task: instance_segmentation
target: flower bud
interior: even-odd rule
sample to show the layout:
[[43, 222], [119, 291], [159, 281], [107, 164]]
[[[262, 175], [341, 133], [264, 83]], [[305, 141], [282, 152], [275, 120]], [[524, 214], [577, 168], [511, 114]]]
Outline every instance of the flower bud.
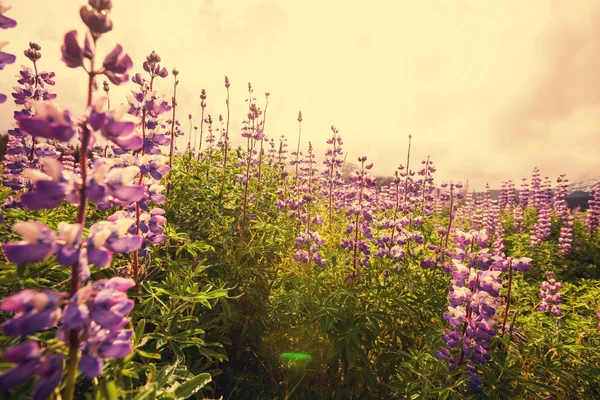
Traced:
[[152, 51], [152, 52], [146, 59], [149, 64], [153, 64], [161, 62], [161, 60], [160, 56], [155, 53], [155, 51]]
[[[80, 16], [85, 25], [88, 27], [94, 38], [99, 38], [103, 34], [108, 32], [112, 30], [113, 26], [112, 21], [108, 17], [108, 15], [104, 12], [99, 11], [94, 8], [82, 6], [80, 10]], [[107, 1], [105, 0], [97, 0], [100, 1]], [[92, 0], [90, 0], [91, 4]]]
[[97, 11], [100, 12], [106, 11], [110, 11], [112, 7], [112, 0], [89, 0], [89, 5]]

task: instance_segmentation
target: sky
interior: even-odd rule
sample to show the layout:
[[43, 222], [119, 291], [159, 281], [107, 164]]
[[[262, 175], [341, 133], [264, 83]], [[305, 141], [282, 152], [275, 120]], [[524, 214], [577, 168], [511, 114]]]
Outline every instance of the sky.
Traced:
[[[596, 0], [454, 0], [400, 0], [396, 1], [284, 0], [113, 0], [113, 31], [101, 38], [98, 51], [101, 58], [119, 42], [135, 61], [134, 72], [141, 71], [141, 64], [151, 51], [157, 51], [168, 70], [179, 69], [178, 114], [186, 132], [189, 113], [200, 124], [200, 89], [207, 89], [207, 112], [216, 120], [226, 113], [224, 75], [230, 80], [232, 122], [229, 136], [237, 140], [246, 110], [247, 84], [251, 81], [258, 106], [264, 108], [264, 92], [270, 92], [265, 135], [277, 137], [285, 134], [292, 150], [296, 145], [298, 130], [297, 114], [302, 111], [302, 149], [311, 141], [318, 155], [324, 152], [332, 124], [340, 131], [349, 162], [363, 155], [375, 163], [375, 175], [391, 175], [406, 158], [408, 135], [412, 135], [412, 160], [431, 158], [437, 167], [436, 178], [443, 181], [469, 181], [471, 188], [482, 189], [487, 183], [496, 188], [505, 180], [529, 177], [534, 167], [553, 180], [564, 172], [572, 182], [600, 176], [600, 32], [600, 3]], [[0, 93], [10, 93], [20, 66], [31, 63], [21, 54], [31, 40], [43, 46], [39, 69], [56, 71], [58, 103], [80, 115], [86, 96], [86, 75], [82, 69], [67, 69], [60, 60], [60, 46], [67, 30], [85, 30], [78, 13], [83, 0], [12, 0], [13, 9], [6, 14], [19, 22], [16, 28], [3, 31], [1, 39], [10, 41], [4, 50], [18, 55], [17, 62], [0, 73]], [[0, 104], [0, 133], [10, 128], [13, 103]], [[111, 102], [123, 102], [133, 84], [111, 87]], [[173, 83], [171, 75], [154, 86], [170, 98]]]

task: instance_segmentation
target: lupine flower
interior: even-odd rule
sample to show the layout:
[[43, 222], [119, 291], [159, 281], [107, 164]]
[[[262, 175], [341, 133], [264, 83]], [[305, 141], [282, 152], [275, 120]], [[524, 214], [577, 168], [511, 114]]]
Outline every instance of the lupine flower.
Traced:
[[83, 60], [90, 57], [93, 53], [88, 37], [86, 36], [84, 48], [80, 47], [77, 37], [77, 30], [72, 30], [65, 35], [63, 44], [61, 48], [62, 60], [69, 68], [77, 68], [83, 66]]
[[23, 175], [35, 185], [32, 190], [21, 195], [21, 201], [25, 207], [33, 210], [48, 209], [52, 209], [60, 205], [66, 198], [69, 191], [69, 176], [63, 172], [63, 167], [59, 160], [51, 158], [43, 158], [41, 162], [46, 173], [33, 169], [26, 170]]
[[[469, 232], [457, 231], [455, 238], [456, 247], [452, 255], [452, 263], [448, 268], [452, 275], [448, 311], [443, 316], [453, 329], [447, 329], [442, 338], [447, 345], [434, 354], [438, 359], [447, 360], [451, 371], [464, 362], [470, 378], [469, 383], [472, 390], [476, 393], [482, 392], [482, 382], [477, 372], [476, 365], [484, 364], [491, 359], [488, 344], [497, 331], [493, 328], [496, 322], [496, 311], [501, 303], [499, 297], [502, 286], [500, 275], [506, 262], [502, 252], [491, 253], [487, 247], [489, 235], [484, 231], [473, 231]], [[461, 354], [459, 360], [451, 353], [454, 348], [460, 349]], [[528, 259], [520, 259], [517, 263], [525, 270]]]
[[0, 391], [5, 391], [33, 377], [40, 366], [42, 353], [37, 342], [31, 341], [27, 341], [6, 350], [3, 355], [3, 359], [17, 365], [11, 369], [0, 375]]
[[556, 281], [553, 277], [553, 272], [549, 271], [544, 272], [549, 280], [543, 282], [540, 286], [540, 291], [539, 296], [542, 300], [537, 309], [539, 311], [548, 313], [556, 317], [560, 317], [564, 310], [559, 304], [561, 303], [563, 299], [558, 292], [563, 287], [561, 283]]
[[104, 70], [104, 74], [113, 84], [118, 85], [129, 80], [128, 71], [133, 67], [133, 63], [129, 55], [123, 53], [123, 48], [119, 43], [106, 57], [103, 63]]
[[32, 400], [38, 400], [47, 399], [54, 392], [55, 388], [59, 386], [63, 376], [63, 372], [64, 356], [61, 354], [57, 354], [45, 359], [37, 370], [36, 373], [39, 377], [32, 394]]
[[42, 292], [27, 289], [4, 299], [0, 306], [0, 310], [4, 311], [17, 313], [13, 318], [3, 323], [1, 326], [3, 333], [8, 336], [25, 336], [54, 327], [57, 323], [61, 315], [60, 304], [60, 295], [52, 290], [45, 290]]
[[17, 25], [16, 21], [4, 15], [4, 14], [12, 8], [10, 5], [4, 3], [4, 1], [0, 1], [0, 28], [2, 29], [6, 29], [13, 28]]
[[119, 107], [115, 110], [104, 112], [104, 105], [108, 98], [102, 97], [96, 103], [90, 114], [90, 127], [95, 131], [99, 131], [104, 138], [114, 143], [124, 150], [136, 150], [140, 148], [143, 142], [141, 137], [137, 134], [136, 127], [136, 123], [128, 117], [127, 111], [127, 107]]
[[600, 181], [596, 186], [593, 194], [593, 198], [589, 201], [585, 219], [586, 227], [589, 234], [595, 234], [600, 226]]
[[40, 137], [48, 139], [55, 139], [62, 142], [67, 142], [75, 135], [76, 131], [74, 124], [70, 117], [70, 113], [66, 110], [62, 111], [50, 102], [44, 101], [34, 101], [32, 104], [35, 111], [35, 116], [30, 118], [24, 116], [17, 118], [17, 124], [22, 131], [36, 137]]
[[122, 329], [129, 322], [129, 318], [125, 317], [133, 308], [134, 302], [127, 298], [126, 291], [135, 285], [134, 280], [116, 277], [114, 278], [100, 280], [83, 287], [75, 294], [66, 308], [63, 323], [58, 333], [59, 338], [64, 338], [66, 332], [75, 328], [79, 332], [82, 354], [79, 366], [83, 374], [91, 380], [101, 374], [103, 359], [123, 358], [132, 352], [131, 342], [132, 330]]
[[11, 262], [21, 265], [38, 262], [47, 259], [52, 255], [54, 243], [56, 239], [56, 233], [41, 222], [35, 221], [30, 221], [26, 222], [21, 222], [17, 223], [13, 226], [13, 230], [20, 234], [24, 239], [19, 242], [11, 242], [5, 244], [4, 249], [7, 259]]

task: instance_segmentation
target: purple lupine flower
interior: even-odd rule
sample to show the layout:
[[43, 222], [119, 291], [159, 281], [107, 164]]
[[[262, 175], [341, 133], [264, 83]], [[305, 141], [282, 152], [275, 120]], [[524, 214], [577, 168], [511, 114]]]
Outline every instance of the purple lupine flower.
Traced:
[[105, 181], [110, 199], [114, 204], [124, 206], [137, 202], [143, 199], [145, 194], [145, 187], [141, 185], [132, 185], [131, 183], [136, 176], [140, 173], [140, 168], [136, 166], [129, 166], [122, 168], [114, 168], [110, 170], [105, 179]]
[[101, 267], [107, 266], [110, 262], [110, 253], [126, 253], [133, 252], [141, 246], [142, 242], [142, 237], [137, 235], [130, 235], [127, 233], [129, 229], [136, 220], [129, 218], [122, 218], [111, 221], [109, 216], [109, 221], [101, 221], [91, 226], [87, 243], [87, 251], [88, 261]]
[[56, 239], [56, 233], [45, 225], [37, 221], [29, 221], [27, 222], [21, 222], [14, 224], [13, 229], [23, 237], [23, 241], [6, 243], [4, 249], [7, 259], [11, 262], [21, 265], [43, 261], [50, 257], [53, 253], [54, 243]]
[[31, 191], [22, 194], [20, 200], [25, 207], [33, 210], [48, 209], [52, 209], [57, 207], [66, 199], [69, 189], [69, 181], [68, 176], [63, 173], [63, 166], [61, 162], [52, 158], [44, 158], [39, 161], [44, 168], [45, 173], [34, 169], [25, 170], [24, 176], [33, 183], [34, 187]]
[[0, 310], [4, 311], [17, 313], [13, 318], [3, 323], [1, 326], [3, 333], [8, 336], [25, 336], [54, 327], [58, 322], [61, 315], [60, 304], [60, 295], [52, 290], [45, 290], [42, 292], [27, 289], [4, 299], [0, 306]]
[[[3, 70], [6, 65], [13, 64], [16, 60], [16, 59], [15, 55], [9, 54], [2, 51], [0, 51], [0, 70]], [[1, 45], [0, 43], [0, 49], [2, 49], [6, 43], [2, 43]], [[0, 14], [0, 25], [2, 17]]]
[[63, 324], [59, 330], [58, 337], [64, 339], [66, 332], [72, 329], [78, 329], [82, 355], [78, 367], [87, 378], [92, 379], [102, 374], [102, 359], [123, 358], [132, 352], [131, 338], [133, 330], [122, 329], [131, 320], [125, 316], [133, 309], [134, 302], [127, 298], [126, 291], [135, 285], [134, 280], [116, 277], [109, 279], [103, 279], [81, 288], [72, 298], [66, 309]]
[[[464, 363], [470, 378], [469, 383], [472, 390], [477, 393], [482, 392], [481, 381], [476, 366], [483, 364], [491, 359], [489, 343], [496, 331], [493, 327], [496, 322], [497, 309], [501, 303], [499, 297], [502, 286], [502, 281], [500, 277], [507, 263], [505, 256], [501, 251], [491, 251], [487, 247], [489, 236], [485, 230], [466, 232], [458, 230], [455, 239], [455, 251], [451, 252], [452, 264], [448, 268], [452, 274], [451, 286], [449, 292], [449, 302], [448, 311], [443, 316], [453, 329], [447, 329], [442, 338], [446, 344], [446, 348], [442, 348], [434, 355], [439, 359], [448, 361], [451, 370]], [[461, 355], [458, 363], [452, 352], [456, 348], [460, 349]], [[530, 259], [519, 259], [523, 269]]]
[[558, 292], [563, 287], [561, 283], [556, 281], [553, 277], [553, 272], [549, 271], [545, 272], [548, 280], [543, 282], [540, 286], [540, 290], [539, 297], [542, 299], [537, 309], [542, 312], [546, 312], [556, 317], [560, 317], [564, 310], [559, 304], [561, 303], [563, 299]]
[[587, 232], [591, 235], [595, 234], [600, 226], [600, 181], [596, 186], [593, 192], [593, 197], [588, 203], [588, 208], [586, 212], [585, 220]]
[[50, 102], [44, 101], [34, 101], [32, 103], [35, 113], [35, 117], [22, 116], [17, 118], [17, 124], [22, 131], [36, 137], [40, 137], [48, 139], [55, 139], [61, 142], [67, 142], [72, 139], [76, 132], [75, 127], [71, 119], [70, 114], [67, 110], [62, 111]]
[[6, 29], [13, 28], [17, 25], [16, 21], [10, 18], [5, 16], [4, 14], [12, 8], [10, 5], [6, 4], [2, 1], [0, 1], [0, 29]]
[[133, 63], [129, 55], [123, 53], [123, 47], [118, 43], [115, 48], [106, 57], [103, 63], [104, 70], [104, 74], [113, 84], [118, 85], [129, 80], [128, 71], [133, 67]]
[[125, 106], [106, 112], [104, 110], [104, 105], [107, 99], [106, 97], [102, 97], [96, 102], [95, 106], [91, 109], [89, 121], [90, 127], [94, 130], [99, 130], [103, 137], [125, 150], [137, 150], [142, 146], [143, 142], [142, 138], [137, 133], [136, 129], [136, 124], [129, 115]]
[[6, 350], [3, 355], [3, 359], [17, 365], [0, 375], [0, 391], [3, 392], [33, 377], [40, 365], [42, 353], [37, 342], [31, 341], [27, 341]]
[[80, 224], [69, 224], [65, 222], [59, 222], [58, 229], [59, 233], [55, 245], [56, 243], [55, 249], [56, 259], [58, 263], [65, 267], [70, 267], [79, 260], [80, 252], [80, 245], [82, 241], [82, 230]]
[[32, 400], [39, 400], [48, 399], [61, 382], [63, 375], [64, 356], [62, 354], [59, 354], [46, 358], [39, 367], [36, 372], [39, 377], [32, 394]]
[[62, 61], [70, 68], [77, 68], [83, 66], [83, 61], [86, 57], [87, 54], [86, 49], [89, 49], [89, 41], [86, 36], [86, 43], [84, 48], [80, 47], [77, 37], [77, 30], [73, 30], [66, 33], [64, 39], [63, 44], [61, 48], [62, 57]]

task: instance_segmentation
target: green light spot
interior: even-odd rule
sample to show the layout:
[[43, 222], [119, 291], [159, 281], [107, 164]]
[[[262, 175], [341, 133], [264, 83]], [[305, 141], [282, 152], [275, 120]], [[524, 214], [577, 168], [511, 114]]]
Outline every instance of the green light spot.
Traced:
[[291, 352], [281, 353], [280, 358], [282, 363], [285, 367], [293, 369], [298, 368], [304, 369], [312, 360], [312, 356], [310, 354]]

